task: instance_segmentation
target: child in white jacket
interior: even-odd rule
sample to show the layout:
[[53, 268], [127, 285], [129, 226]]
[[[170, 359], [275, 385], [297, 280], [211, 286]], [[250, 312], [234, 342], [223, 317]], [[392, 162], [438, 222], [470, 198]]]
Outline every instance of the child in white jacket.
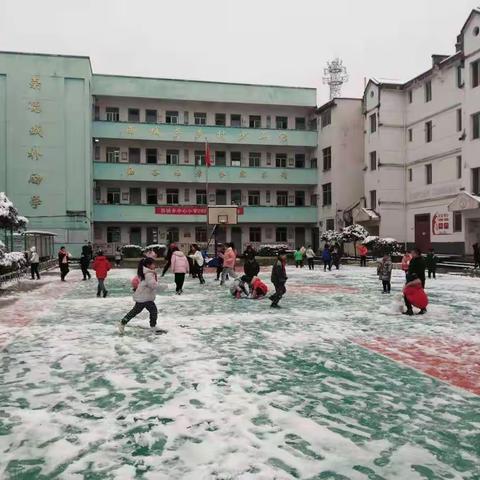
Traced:
[[138, 285], [134, 292], [133, 297], [135, 304], [131, 311], [127, 313], [118, 325], [119, 333], [124, 334], [126, 324], [145, 309], [149, 312], [150, 318], [150, 328], [157, 333], [167, 333], [167, 331], [156, 328], [158, 312], [155, 302], [156, 294], [158, 288], [158, 284], [155, 269], [155, 262], [153, 258], [146, 257], [138, 264], [137, 274], [139, 281]]
[[197, 275], [201, 285], [206, 283], [203, 277], [203, 270], [205, 261], [201, 252], [197, 244], [193, 244], [192, 249], [194, 253], [190, 254], [189, 256], [193, 261], [193, 273]]

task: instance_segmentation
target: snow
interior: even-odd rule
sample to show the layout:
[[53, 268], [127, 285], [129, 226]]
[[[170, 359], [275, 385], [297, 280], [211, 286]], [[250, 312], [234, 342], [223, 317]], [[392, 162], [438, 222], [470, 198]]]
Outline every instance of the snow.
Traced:
[[24, 265], [26, 262], [25, 257], [23, 252], [9, 252], [2, 254], [1, 250], [0, 252], [0, 266], [6, 267], [10, 267], [14, 264]]
[[[159, 281], [167, 288], [158, 295], [159, 325], [170, 331], [160, 338], [141, 328], [149, 325], [145, 312], [127, 326], [123, 338], [115, 333], [116, 322], [132, 307], [130, 280], [135, 270], [111, 270], [106, 282], [110, 295], [105, 299], [95, 297], [96, 281], [80, 282], [81, 272], [72, 271], [65, 282], [43, 276], [40, 288], [21, 295], [16, 305], [0, 306], [0, 338], [4, 345], [0, 375], [2, 403], [0, 418], [0, 478], [206, 479], [363, 479], [374, 478], [419, 480], [424, 478], [475, 479], [479, 474], [480, 456], [474, 440], [478, 434], [479, 397], [363, 348], [363, 343], [388, 339], [414, 346], [429, 339], [442, 345], [441, 353], [457, 361], [460, 354], [446, 347], [466, 341], [480, 346], [477, 299], [480, 292], [480, 280], [444, 275], [426, 283], [431, 302], [427, 316], [407, 318], [399, 313], [400, 292], [405, 278], [401, 271], [393, 271], [393, 296], [382, 295], [375, 269], [350, 267], [331, 272], [288, 267], [287, 294], [281, 303], [283, 310], [271, 312], [268, 301], [236, 300], [208, 274], [205, 288], [188, 278], [182, 296], [176, 296], [171, 273]], [[24, 314], [35, 321], [20, 328]], [[259, 275], [269, 284], [269, 271]], [[438, 355], [433, 345], [427, 353]]]

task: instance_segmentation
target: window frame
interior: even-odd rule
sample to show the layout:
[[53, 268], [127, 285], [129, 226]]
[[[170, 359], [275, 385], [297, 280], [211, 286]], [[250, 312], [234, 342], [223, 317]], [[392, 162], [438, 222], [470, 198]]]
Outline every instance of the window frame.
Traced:
[[[241, 128], [242, 124], [242, 115], [240, 114], [230, 114], [230, 127], [237, 128]], [[235, 120], [234, 118], [235, 116]]]
[[[178, 165], [179, 163], [179, 150], [173, 149], [169, 149], [167, 150], [166, 151], [166, 160], [165, 160], [167, 165]], [[176, 157], [176, 162], [174, 161], [172, 161], [172, 157]]]
[[431, 143], [433, 140], [433, 122], [434, 121], [430, 120], [426, 122], [425, 123], [425, 142], [427, 143]]
[[[158, 205], [158, 189], [155, 187], [147, 187], [146, 190], [146, 204], [149, 205]], [[150, 201], [153, 199], [154, 197], [154, 201]]]
[[287, 227], [276, 227], [275, 232], [275, 241], [279, 243], [286, 243], [288, 240], [288, 232]]
[[177, 111], [166, 111], [165, 116], [165, 123], [167, 124], [178, 125], [179, 123], [179, 112]]
[[260, 168], [261, 166], [261, 153], [259, 152], [249, 152], [249, 167], [254, 168]]
[[287, 168], [287, 163], [288, 161], [287, 154], [281, 153], [276, 153], [275, 156], [275, 164], [276, 168]]
[[470, 63], [471, 79], [471, 88], [477, 88], [480, 84], [480, 59]]
[[452, 215], [453, 233], [461, 233], [463, 230], [463, 216], [461, 211], [454, 211]]
[[179, 189], [177, 188], [167, 188], [166, 191], [166, 204], [169, 205], [178, 205], [179, 203]]
[[369, 192], [370, 208], [371, 210], [376, 211], [378, 205], [377, 196], [377, 190], [370, 190]]
[[248, 202], [248, 206], [260, 206], [261, 198], [261, 194], [260, 190], [248, 190], [247, 198]]
[[324, 172], [329, 171], [332, 169], [332, 150], [331, 146], [329, 146], [322, 149], [322, 153], [323, 169]]
[[[107, 226], [106, 232], [107, 236], [107, 243], [120, 243], [121, 241], [121, 227], [119, 226]], [[118, 239], [113, 239], [113, 238], [117, 238]]]
[[249, 128], [261, 128], [262, 119], [261, 115], [249, 115]]
[[261, 227], [249, 227], [249, 241], [257, 243], [262, 242]]
[[288, 193], [290, 193], [286, 190], [278, 190], [280, 191], [276, 191], [276, 205], [279, 206], [285, 207], [288, 206]]
[[375, 112], [369, 116], [370, 122], [370, 132], [371, 134], [376, 133], [377, 129], [377, 113]]
[[[295, 130], [298, 130], [303, 131], [307, 129], [306, 126], [307, 126], [306, 119], [305, 117], [295, 117]], [[299, 125], [299, 123], [300, 124], [300, 128]], [[302, 126], [303, 123], [303, 128]], [[300, 123], [299, 122], [300, 120]]]
[[206, 189], [196, 189], [196, 205], [204, 205], [206, 206], [208, 204], [207, 193]]
[[[235, 167], [241, 167], [242, 157], [241, 151], [231, 151], [230, 154], [230, 166]], [[233, 156], [235, 155], [236, 158], [237, 156], [239, 157], [234, 159]]]
[[[224, 113], [215, 113], [215, 126], [226, 126], [226, 114]], [[222, 121], [222, 117], [223, 115], [223, 119]]]
[[332, 123], [331, 116], [331, 110], [330, 108], [321, 113], [320, 117], [321, 129], [325, 128], [326, 127]]
[[430, 163], [429, 163], [425, 165], [425, 177], [426, 185], [432, 185], [433, 183], [433, 165]]
[[207, 124], [207, 113], [205, 112], [194, 112], [194, 125], [199, 126], [206, 126]]
[[[145, 122], [148, 123], [154, 123], [154, 124], [158, 123], [158, 110], [156, 109], [145, 109]], [[149, 116], [153, 111], [154, 113], [154, 120], [149, 120]]]
[[106, 121], [113, 122], [119, 122], [119, 107], [106, 107]]
[[[107, 146], [106, 149], [106, 163], [119, 163], [120, 161], [120, 147], [111, 147]], [[111, 153], [115, 154], [115, 161], [111, 161], [110, 158], [109, 154], [113, 154]]]
[[471, 115], [472, 133], [472, 140], [476, 140], [480, 139], [480, 112], [477, 112]]
[[425, 103], [428, 103], [432, 101], [433, 95], [432, 86], [432, 82], [433, 81], [429, 80], [425, 82], [424, 87]]
[[456, 131], [458, 132], [462, 132], [463, 128], [463, 115], [462, 108], [458, 108], [457, 110], [456, 108]]
[[[119, 187], [107, 187], [107, 192], [106, 198], [107, 204], [112, 205], [117, 205], [121, 203], [121, 191]], [[113, 196], [111, 201], [109, 201], [109, 196]], [[118, 199], [117, 200], [117, 195], [118, 195]]]
[[287, 130], [288, 128], [288, 116], [279, 115], [275, 117], [275, 121], [276, 129], [279, 130]]
[[[128, 108], [127, 116], [128, 120], [128, 122], [133, 123], [140, 123], [140, 109], [138, 108]], [[131, 118], [132, 112], [136, 112], [136, 116], [139, 117], [135, 120], [132, 120]]]
[[463, 176], [463, 159], [462, 155], [457, 155], [456, 160], [456, 167], [457, 179], [461, 179]]
[[322, 184], [322, 205], [323, 207], [327, 207], [332, 205], [332, 184], [333, 183], [329, 182], [328, 183]]
[[378, 166], [377, 153], [376, 151], [371, 151], [369, 154], [370, 166], [370, 170], [372, 171], [376, 171]]
[[[158, 149], [156, 148], [146, 148], [145, 154], [146, 164], [157, 164], [158, 162]], [[155, 152], [155, 162], [149, 161], [149, 155], [152, 159], [153, 157], [153, 153], [151, 152]]]

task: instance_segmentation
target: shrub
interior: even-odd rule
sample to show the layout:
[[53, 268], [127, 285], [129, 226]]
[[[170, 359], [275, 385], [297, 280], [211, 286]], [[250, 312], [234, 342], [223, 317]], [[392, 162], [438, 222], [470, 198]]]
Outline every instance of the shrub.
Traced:
[[391, 238], [382, 238], [375, 236], [369, 236], [364, 240], [363, 244], [371, 251], [374, 256], [380, 257], [386, 254], [391, 255], [400, 255], [402, 247], [395, 239]]
[[121, 250], [124, 257], [125, 258], [138, 258], [143, 256], [143, 252], [141, 247], [137, 245], [124, 245]]
[[270, 257], [277, 256], [279, 251], [281, 250], [285, 250], [287, 254], [291, 254], [294, 252], [287, 246], [289, 245], [281, 244], [264, 244], [260, 245], [257, 251], [257, 255], [260, 256]]

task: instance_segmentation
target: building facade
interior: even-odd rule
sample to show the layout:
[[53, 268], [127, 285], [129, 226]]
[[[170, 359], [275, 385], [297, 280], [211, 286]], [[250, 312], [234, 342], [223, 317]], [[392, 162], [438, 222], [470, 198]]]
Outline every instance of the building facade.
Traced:
[[[214, 205], [239, 205], [239, 224], [218, 229], [218, 242], [233, 241], [237, 246], [281, 243], [291, 245], [312, 243], [317, 232], [316, 89], [98, 75], [92, 74], [88, 58], [29, 54], [0, 53], [0, 108], [0, 150], [1, 188], [30, 220], [30, 228], [55, 231], [58, 243], [65, 244], [75, 253], [90, 239], [109, 252], [124, 244], [144, 245], [174, 241], [183, 246], [193, 243], [205, 244], [212, 231], [206, 224], [206, 207]], [[205, 164], [205, 144], [209, 145], [213, 165], [208, 169]]]
[[469, 253], [473, 243], [480, 241], [480, 11], [474, 10], [468, 18], [458, 38], [455, 55], [432, 55], [432, 68], [404, 84], [381, 83], [371, 79], [364, 92], [364, 195], [352, 212], [353, 220], [366, 226], [372, 234], [394, 238], [411, 246], [416, 245], [425, 250], [432, 246], [442, 253]]

